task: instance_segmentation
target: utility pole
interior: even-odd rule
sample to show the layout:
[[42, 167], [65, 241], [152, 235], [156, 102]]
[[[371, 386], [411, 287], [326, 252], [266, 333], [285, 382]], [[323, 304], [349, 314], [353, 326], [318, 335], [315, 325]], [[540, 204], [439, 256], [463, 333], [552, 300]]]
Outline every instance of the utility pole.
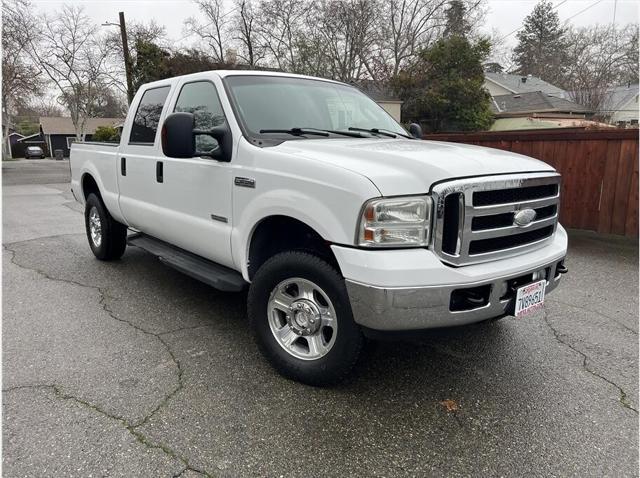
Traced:
[[127, 35], [125, 21], [124, 12], [119, 12], [119, 24], [121, 32], [122, 41], [124, 58], [125, 64], [125, 68], [127, 87], [127, 94], [128, 100], [129, 106], [133, 99], [133, 89], [131, 65], [130, 52], [129, 52]]
[[125, 65], [125, 69], [127, 88], [127, 94], [128, 104], [130, 105], [133, 99], [134, 94], [133, 90], [132, 69], [131, 61], [125, 22], [124, 12], [119, 12], [119, 23], [104, 22], [101, 26], [119, 26], [120, 30], [123, 49], [123, 53]]

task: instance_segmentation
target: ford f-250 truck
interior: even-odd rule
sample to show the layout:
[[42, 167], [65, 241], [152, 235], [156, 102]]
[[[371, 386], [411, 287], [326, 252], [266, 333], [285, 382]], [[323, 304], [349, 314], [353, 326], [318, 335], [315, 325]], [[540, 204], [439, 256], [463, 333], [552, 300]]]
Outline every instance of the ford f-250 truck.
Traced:
[[149, 83], [138, 90], [122, 130], [120, 143], [74, 143], [71, 150], [72, 192], [85, 208], [86, 231], [91, 250], [101, 261], [121, 258], [128, 243], [149, 251], [168, 265], [224, 291], [248, 290], [248, 314], [259, 348], [281, 374], [308, 384], [333, 384], [346, 376], [358, 358], [366, 332], [411, 330], [467, 324], [510, 315], [522, 316], [539, 307], [565, 271], [567, 235], [558, 223], [560, 178], [551, 166], [528, 157], [495, 149], [419, 140], [419, 125], [411, 125], [412, 136], [378, 105], [354, 87], [333, 81], [287, 74], [247, 71], [212, 71]]

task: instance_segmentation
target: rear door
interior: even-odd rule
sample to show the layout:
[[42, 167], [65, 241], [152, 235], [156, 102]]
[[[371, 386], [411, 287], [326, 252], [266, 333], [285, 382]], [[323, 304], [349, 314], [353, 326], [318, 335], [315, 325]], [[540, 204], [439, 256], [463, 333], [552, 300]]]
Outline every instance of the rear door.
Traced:
[[[192, 158], [173, 158], [165, 157], [160, 150], [163, 177], [158, 189], [162, 193], [157, 195], [155, 205], [162, 216], [163, 229], [161, 238], [184, 249], [229, 267], [233, 266], [230, 241], [232, 222], [232, 205], [231, 201], [232, 171], [231, 163], [213, 159], [205, 155]], [[184, 81], [178, 83], [168, 114], [174, 112], [189, 112], [195, 114], [195, 129], [206, 130], [225, 122], [225, 113], [221, 104], [217, 86], [209, 79]], [[211, 136], [200, 135], [196, 137], [196, 151], [205, 152], [215, 149], [217, 142]]]
[[118, 178], [120, 208], [129, 226], [161, 239], [166, 239], [163, 222], [164, 216], [158, 205], [163, 193], [163, 184], [158, 181], [157, 164], [161, 161], [159, 125], [171, 91], [171, 85], [167, 83], [146, 89], [137, 102], [132, 105], [132, 109], [135, 113], [125, 128], [119, 151], [117, 174]]

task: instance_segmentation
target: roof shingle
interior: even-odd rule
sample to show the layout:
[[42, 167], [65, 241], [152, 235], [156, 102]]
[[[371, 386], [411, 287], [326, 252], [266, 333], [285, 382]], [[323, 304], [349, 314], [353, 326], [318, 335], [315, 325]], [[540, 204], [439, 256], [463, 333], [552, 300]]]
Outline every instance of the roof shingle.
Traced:
[[539, 91], [511, 95], [501, 95], [493, 97], [492, 109], [497, 113], [529, 113], [546, 112], [569, 113], [580, 113], [582, 114], [590, 112], [587, 108], [574, 102], [546, 94]]
[[565, 91], [539, 78], [534, 76], [508, 74], [506, 73], [495, 73], [485, 72], [485, 78], [515, 93], [525, 93], [538, 91], [560, 97], [565, 97]]

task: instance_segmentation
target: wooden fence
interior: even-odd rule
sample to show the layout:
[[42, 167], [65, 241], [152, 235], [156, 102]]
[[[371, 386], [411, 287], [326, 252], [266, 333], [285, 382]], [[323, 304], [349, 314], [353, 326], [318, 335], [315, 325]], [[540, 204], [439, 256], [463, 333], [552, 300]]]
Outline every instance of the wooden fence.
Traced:
[[564, 226], [634, 237], [638, 237], [638, 130], [593, 130], [555, 129], [557, 130], [467, 133], [427, 134], [423, 139], [466, 143], [507, 150], [537, 158], [551, 165], [562, 174], [561, 206], [560, 220]]

